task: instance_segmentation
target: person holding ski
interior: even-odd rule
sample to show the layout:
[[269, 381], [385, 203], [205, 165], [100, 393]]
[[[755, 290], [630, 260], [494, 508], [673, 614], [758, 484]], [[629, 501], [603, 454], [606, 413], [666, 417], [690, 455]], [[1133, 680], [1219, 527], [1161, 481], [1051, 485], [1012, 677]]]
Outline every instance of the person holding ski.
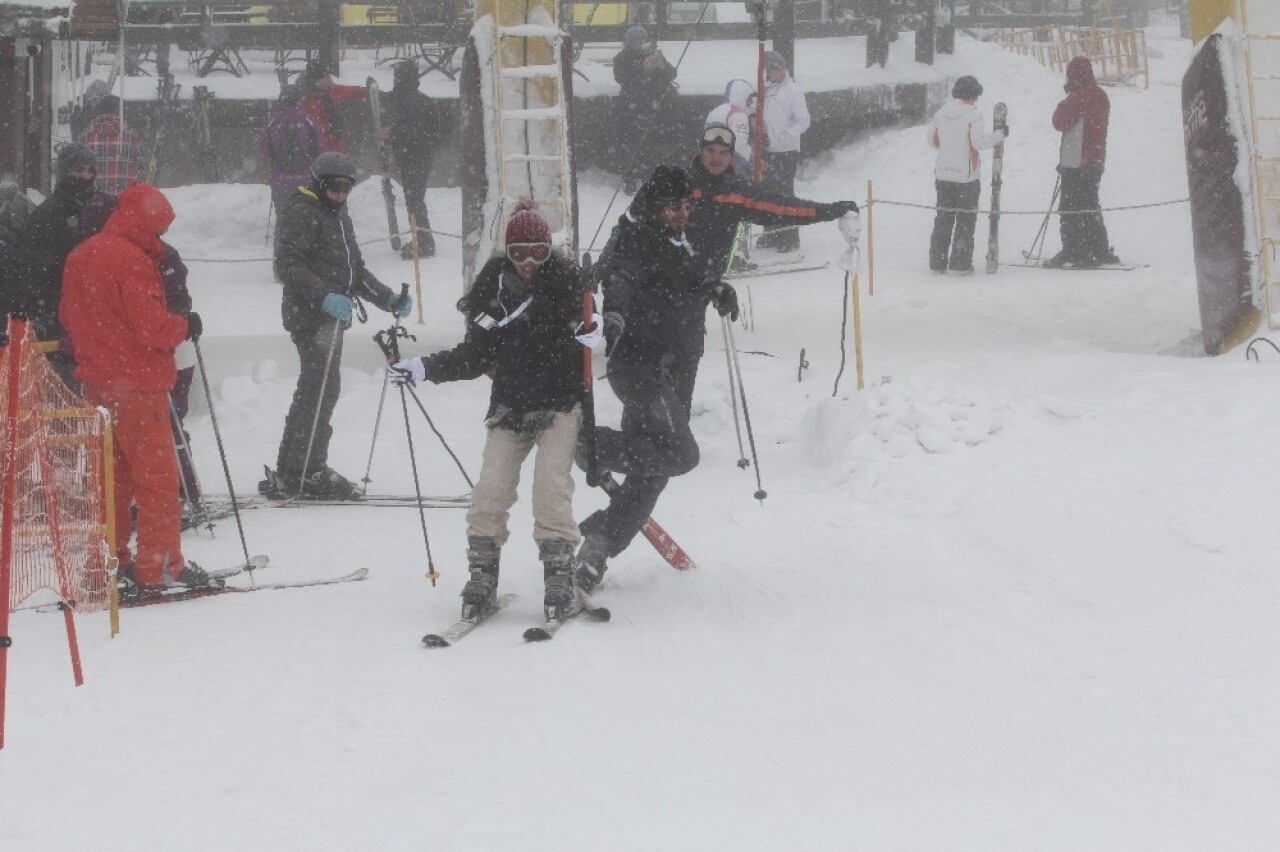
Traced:
[[532, 490], [533, 534], [544, 569], [544, 607], [547, 620], [559, 620], [570, 613], [574, 605], [573, 554], [581, 539], [573, 513], [573, 464], [582, 416], [583, 345], [594, 346], [601, 336], [599, 320], [589, 332], [582, 328], [582, 285], [577, 265], [552, 246], [550, 225], [529, 200], [520, 201], [505, 230], [506, 255], [489, 259], [457, 306], [468, 319], [464, 341], [450, 351], [401, 360], [389, 368], [390, 379], [397, 384], [470, 380], [487, 373], [493, 377], [482, 468], [474, 487], [467, 519], [469, 578], [462, 591], [462, 619], [481, 619], [496, 608], [500, 552], [508, 538], [509, 509], [515, 502], [522, 464], [536, 447]]
[[659, 148], [667, 134], [662, 122], [669, 111], [667, 102], [674, 94], [677, 71], [666, 59], [643, 27], [636, 24], [624, 33], [624, 49], [614, 57], [613, 74], [620, 88], [616, 126], [617, 135], [616, 144], [621, 157], [625, 193], [632, 194], [651, 167], [653, 161], [647, 153]]
[[[689, 424], [694, 385], [704, 345], [706, 308], [711, 303], [720, 315], [738, 319], [737, 292], [709, 271], [687, 239], [686, 228], [696, 186], [686, 169], [661, 164], [638, 192], [616, 229], [612, 257], [603, 276], [604, 326], [609, 361], [608, 382], [623, 405], [621, 428], [596, 427], [595, 438], [597, 470], [626, 476], [606, 508], [594, 513], [579, 525], [584, 539], [577, 556], [576, 579], [581, 589], [591, 591], [604, 576], [607, 559], [622, 553], [643, 526], [670, 478], [690, 472], [699, 462], [699, 449]], [[580, 441], [577, 462], [586, 470], [590, 441]], [[732, 157], [731, 139], [725, 156]]]
[[938, 151], [935, 164], [936, 214], [931, 237], [929, 256], [930, 269], [939, 275], [949, 271], [964, 275], [973, 274], [974, 237], [981, 186], [981, 161], [979, 152], [1005, 141], [1007, 130], [986, 132], [983, 115], [975, 104], [984, 89], [974, 76], [964, 75], [953, 84], [952, 99], [936, 113], [927, 131], [927, 140]]
[[[310, 182], [310, 165], [321, 152], [319, 134], [315, 124], [300, 107], [302, 92], [297, 85], [287, 84], [282, 86], [277, 106], [265, 128], [260, 143], [260, 152], [269, 166], [272, 202], [278, 217], [291, 193]], [[274, 235], [273, 249], [278, 247], [281, 228], [277, 225]], [[274, 270], [276, 279], [280, 279], [278, 270]]]
[[[405, 196], [408, 212], [415, 217], [420, 256], [435, 256], [436, 248], [425, 200], [428, 181], [436, 150], [443, 144], [447, 128], [441, 105], [421, 91], [417, 65], [410, 59], [395, 65], [393, 89], [390, 94], [391, 126], [386, 132]], [[401, 257], [409, 261], [413, 257], [411, 244], [401, 248]]]
[[337, 84], [327, 70], [317, 64], [311, 64], [297, 79], [303, 94], [299, 107], [312, 121], [317, 131], [321, 152], [345, 153], [346, 149], [339, 107], [342, 103], [358, 100], [367, 100], [368, 94], [366, 87]]
[[266, 479], [259, 483], [259, 492], [274, 499], [359, 499], [360, 487], [327, 466], [332, 429], [330, 420], [339, 395], [343, 333], [357, 311], [363, 316], [362, 299], [398, 316], [408, 316], [413, 302], [407, 294], [396, 294], [366, 269], [345, 203], [356, 179], [356, 164], [345, 154], [325, 151], [312, 164], [310, 184], [292, 192], [280, 213], [281, 236], [275, 260], [283, 283], [282, 318], [300, 357], [300, 375], [286, 419], [275, 470], [266, 469]]
[[1058, 170], [1061, 177], [1059, 204], [1062, 250], [1043, 264], [1049, 267], [1095, 268], [1104, 264], [1120, 264], [1120, 259], [1114, 254], [1101, 212], [1099, 188], [1105, 165], [1110, 106], [1108, 96], [1096, 82], [1090, 58], [1079, 56], [1068, 63], [1064, 88], [1067, 95], [1057, 106], [1052, 117], [1053, 128], [1062, 134]]
[[[68, 255], [81, 241], [79, 217], [85, 204], [95, 191], [97, 175], [97, 159], [91, 150], [77, 143], [67, 143], [59, 148], [56, 156], [54, 189], [50, 196], [33, 210], [27, 231], [28, 251], [26, 267], [22, 275], [24, 292], [22, 300], [38, 339], [42, 341], [59, 341], [63, 330], [58, 314], [62, 288], [64, 265]], [[50, 364], [70, 389], [78, 392], [79, 386], [74, 377], [75, 364], [68, 352], [56, 351], [47, 354]]]
[[704, 128], [699, 141], [699, 149], [689, 168], [693, 184], [692, 199], [693, 207], [688, 216], [685, 232], [697, 258], [704, 264], [704, 275], [717, 277], [727, 271], [740, 223], [748, 222], [770, 228], [805, 225], [836, 220], [848, 213], [860, 210], [854, 200], [821, 203], [804, 200], [765, 188], [738, 174], [735, 163], [736, 135], [732, 129], [724, 125], [711, 124]]
[[106, 95], [99, 102], [99, 114], [94, 118], [78, 141], [94, 153], [97, 163], [97, 189], [118, 196], [127, 186], [144, 178], [147, 166], [147, 157], [142, 138], [137, 132], [122, 122], [120, 115], [120, 99], [114, 95]]
[[[770, 50], [765, 55], [766, 82], [762, 102], [764, 129], [764, 157], [771, 169], [773, 177], [788, 196], [794, 192], [794, 181], [801, 159], [801, 138], [811, 122], [804, 91], [794, 81], [781, 54]], [[779, 252], [790, 252], [799, 249], [799, 231], [795, 228], [786, 228], [777, 232], [763, 235], [756, 244], [760, 246], [773, 248]]]
[[[199, 337], [203, 325], [195, 312], [182, 316], [165, 308], [163, 285], [156, 263], [164, 252], [160, 237], [174, 220], [174, 210], [162, 192], [147, 183], [135, 183], [125, 189], [103, 230], [74, 249], [66, 260], [60, 316], [77, 354], [76, 376], [83, 384], [83, 394], [89, 403], [108, 409], [113, 421], [116, 546], [122, 569], [121, 576], [136, 583], [136, 594], [143, 597], [161, 594], [171, 584], [193, 587], [209, 585], [209, 577], [196, 563], [184, 561], [181, 549], [178, 469], [171, 439], [169, 397], [176, 375], [174, 350], [181, 342]], [[135, 561], [129, 547], [133, 524], [128, 507], [136, 503], [137, 548]]]

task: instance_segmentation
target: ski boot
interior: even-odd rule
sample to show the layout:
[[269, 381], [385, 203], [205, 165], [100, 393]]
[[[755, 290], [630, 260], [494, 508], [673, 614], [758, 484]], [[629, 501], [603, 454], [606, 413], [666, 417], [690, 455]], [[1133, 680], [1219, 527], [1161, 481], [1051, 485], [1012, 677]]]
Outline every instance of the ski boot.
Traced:
[[261, 495], [272, 500], [284, 500], [296, 498], [301, 490], [297, 476], [289, 476], [281, 471], [275, 471], [264, 465], [264, 479], [259, 482], [258, 490]]
[[572, 544], [563, 540], [548, 540], [539, 542], [539, 554], [544, 566], [544, 612], [546, 620], [551, 621], [563, 620], [573, 614], [577, 603], [577, 595], [574, 586], [574, 558]]
[[361, 499], [361, 490], [355, 483], [347, 479], [325, 465], [308, 476], [303, 486], [301, 499], [332, 500], [354, 501]]
[[176, 575], [172, 574], [166, 567], [164, 578], [166, 586], [180, 586], [188, 589], [223, 586], [223, 582], [219, 580], [215, 581], [193, 560], [183, 565]]
[[589, 534], [583, 540], [574, 563], [574, 574], [577, 587], [588, 594], [600, 584], [607, 569], [608, 544], [605, 539]]
[[470, 573], [470, 578], [464, 586], [462, 593], [463, 600], [461, 618], [468, 621], [481, 619], [492, 613], [497, 607], [497, 587], [499, 575], [500, 548], [495, 539], [486, 537], [469, 537], [467, 553]]

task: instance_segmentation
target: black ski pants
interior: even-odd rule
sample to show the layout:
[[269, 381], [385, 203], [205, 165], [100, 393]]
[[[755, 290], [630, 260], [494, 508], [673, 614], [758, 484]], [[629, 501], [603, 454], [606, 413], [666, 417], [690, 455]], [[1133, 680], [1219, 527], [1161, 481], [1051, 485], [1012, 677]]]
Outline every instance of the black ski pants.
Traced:
[[1111, 255], [1110, 241], [1100, 209], [1099, 188], [1104, 166], [1092, 166], [1077, 168], [1058, 167], [1061, 177], [1059, 207], [1061, 240], [1066, 263], [1099, 261]]
[[966, 183], [935, 180], [938, 210], [936, 214], [930, 245], [930, 268], [935, 271], [971, 271], [973, 267], [974, 241], [981, 184], [978, 180]]
[[426, 171], [412, 170], [402, 170], [401, 179], [408, 213], [415, 217], [420, 254], [424, 256], [434, 256], [436, 249], [434, 238], [432, 233], [425, 199], [429, 174], [429, 164]]
[[[313, 473], [326, 466], [332, 429], [330, 422], [340, 391], [340, 367], [343, 338], [342, 326], [335, 320], [328, 320], [316, 328], [292, 333], [291, 337], [300, 357], [300, 373], [286, 421], [277, 461], [277, 473], [291, 483], [301, 480], [305, 473]], [[306, 457], [314, 421], [315, 433], [309, 461]]]
[[611, 366], [608, 379], [611, 387], [624, 405], [620, 430], [604, 427], [597, 427], [597, 457], [600, 468], [625, 475], [618, 491], [613, 495], [607, 508], [594, 513], [579, 525], [582, 535], [607, 539], [609, 557], [616, 556], [627, 548], [648, 518], [671, 477], [690, 472], [699, 462], [699, 449], [689, 425], [692, 397], [698, 366], [696, 359], [691, 365], [674, 369], [644, 365]]

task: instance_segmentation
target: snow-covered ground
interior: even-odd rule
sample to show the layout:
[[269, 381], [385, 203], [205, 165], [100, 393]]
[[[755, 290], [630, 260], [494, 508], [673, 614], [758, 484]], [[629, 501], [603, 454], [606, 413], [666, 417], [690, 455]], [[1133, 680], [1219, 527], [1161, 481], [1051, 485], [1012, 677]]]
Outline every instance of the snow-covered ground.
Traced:
[[[702, 465], [670, 485], [655, 515], [700, 565], [679, 575], [641, 540], [614, 563], [598, 601], [613, 608], [612, 624], [572, 623], [549, 645], [524, 646], [519, 633], [540, 618], [541, 583], [526, 499], [515, 506], [502, 586], [522, 599], [452, 650], [424, 650], [419, 637], [454, 620], [465, 572], [463, 511], [431, 510], [427, 523], [440, 585], [431, 587], [416, 511], [357, 507], [256, 510], [243, 514], [249, 550], [273, 557], [261, 580], [326, 576], [369, 565], [363, 584], [226, 597], [123, 613], [123, 634], [108, 640], [105, 614], [79, 619], [87, 683], [72, 689], [59, 617], [19, 611], [13, 618], [7, 748], [0, 755], [0, 849], [764, 849], [897, 850], [1268, 849], [1280, 834], [1277, 715], [1280, 583], [1262, 489], [1280, 458], [1263, 431], [1280, 416], [1280, 357], [1248, 364], [1239, 350], [1216, 359], [1162, 356], [1199, 327], [1185, 204], [1107, 216], [1117, 253], [1145, 267], [1127, 273], [1003, 269], [996, 276], [936, 277], [927, 274], [928, 212], [884, 205], [875, 207], [875, 294], [862, 296], [867, 389], [854, 390], [851, 359], [837, 394], [843, 277], [836, 267], [742, 283], [755, 325], [737, 332], [767, 500], [757, 503], [753, 471], [741, 471], [718, 329], [714, 328], [694, 405]], [[190, 263], [218, 416], [238, 491], [250, 492], [275, 450], [297, 367], [278, 322], [279, 293], [266, 263], [208, 264], [195, 259], [265, 256], [266, 188], [231, 186], [176, 189], [173, 239]], [[1162, 27], [1151, 31], [1155, 75], [1150, 91], [1111, 90], [1113, 124], [1103, 204], [1137, 204], [1185, 197], [1177, 85], [1191, 48]], [[1013, 132], [1006, 153], [1004, 204], [1010, 210], [1043, 210], [1052, 190], [1057, 137], [1047, 122], [1062, 81], [1037, 65], [964, 40], [960, 57], [987, 87], [981, 107], [1008, 101]], [[863, 196], [869, 178], [879, 199], [932, 203], [932, 157], [920, 126], [884, 131], [805, 164], [799, 191], [818, 200]], [[382, 317], [349, 333], [331, 463], [351, 477], [363, 475], [381, 384], [372, 334]], [[458, 241], [447, 239], [422, 273], [427, 317], [410, 349], [451, 346], [460, 337]], [[419, 396], [472, 473], [478, 469], [487, 382], [424, 387]], [[376, 444], [371, 490], [411, 494], [403, 416], [392, 396]], [[466, 485], [412, 406], [410, 416], [426, 491], [457, 494]], [[214, 536], [187, 534], [188, 556], [214, 567], [240, 558], [235, 524], [224, 520]], [[372, 240], [386, 228], [375, 181], [364, 183], [351, 199], [359, 233]], [[202, 479], [225, 491], [208, 416], [191, 420]], [[585, 244], [613, 192], [604, 173], [581, 181]], [[1012, 263], [1032, 240], [1041, 217], [1010, 215], [1003, 220], [1003, 260]], [[836, 258], [842, 242], [826, 224], [802, 233], [808, 258]], [[377, 244], [366, 252], [383, 281], [411, 280], [411, 267]], [[457, 221], [457, 191], [431, 190], [432, 220], [444, 231]], [[616, 424], [620, 407], [600, 382], [599, 419]], [[581, 486], [575, 504], [583, 517], [603, 498]], [[810, 365], [797, 382], [801, 348]]]

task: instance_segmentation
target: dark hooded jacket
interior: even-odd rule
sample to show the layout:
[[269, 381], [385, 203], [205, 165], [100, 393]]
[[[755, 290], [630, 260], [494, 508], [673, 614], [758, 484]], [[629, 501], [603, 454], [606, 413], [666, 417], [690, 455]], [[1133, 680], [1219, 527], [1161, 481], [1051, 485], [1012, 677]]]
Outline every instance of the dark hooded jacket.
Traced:
[[688, 170], [694, 182], [693, 205], [686, 227], [686, 236], [702, 262], [707, 275], [721, 275], [726, 269], [739, 224], [748, 222], [770, 228], [809, 224], [835, 220], [857, 206], [849, 203], [816, 203], [766, 189], [738, 175], [732, 166], [720, 175], [713, 175], [703, 166], [700, 154], [695, 157]]
[[337, 293], [366, 300], [380, 309], [387, 310], [394, 293], [377, 279], [365, 266], [345, 203], [334, 209], [323, 203], [313, 188], [303, 187], [290, 195], [280, 218], [281, 233], [275, 260], [283, 283], [282, 319], [285, 329], [291, 333], [314, 330], [332, 319], [320, 309], [326, 294]]
[[610, 370], [624, 365], [672, 367], [697, 362], [703, 353], [706, 309], [719, 278], [705, 275], [705, 265], [684, 237], [677, 237], [656, 221], [654, 212], [634, 204], [620, 219], [613, 235], [611, 255], [602, 276], [604, 310], [622, 315], [625, 325], [623, 334], [612, 355]]
[[444, 111], [440, 104], [420, 91], [418, 77], [413, 73], [412, 81], [399, 74], [389, 98], [391, 123], [388, 138], [397, 167], [402, 175], [425, 175], [430, 172], [434, 155], [447, 136], [448, 128], [445, 122]]
[[1076, 57], [1069, 62], [1066, 73], [1067, 81], [1064, 88], [1068, 96], [1057, 105], [1052, 118], [1053, 127], [1062, 134], [1059, 165], [1064, 168], [1075, 168], [1101, 166], [1105, 164], [1110, 105], [1108, 96], [1096, 82], [1090, 60], [1086, 57]]
[[78, 246], [67, 258], [60, 315], [75, 348], [78, 365], [74, 376], [82, 382], [101, 388], [153, 392], [172, 389], [176, 375], [173, 351], [188, 335], [187, 319], [166, 309], [163, 284], [156, 263], [164, 251], [159, 237], [173, 221], [174, 211], [163, 193], [148, 184], [138, 183], [125, 189], [103, 231]]
[[469, 318], [464, 340], [454, 349], [424, 357], [427, 378], [434, 383], [471, 379], [490, 371], [493, 379], [487, 420], [493, 425], [516, 430], [537, 428], [544, 420], [538, 416], [547, 412], [568, 411], [581, 401], [583, 390], [583, 350], [573, 333], [582, 318], [582, 288], [578, 268], [555, 252], [529, 283], [522, 281], [507, 258], [492, 258], [481, 270], [468, 294], [458, 304]]
[[28, 249], [27, 268], [23, 276], [26, 308], [40, 340], [57, 340], [61, 333], [58, 311], [63, 278], [63, 269], [67, 256], [81, 242], [79, 218], [84, 202], [75, 192], [75, 179], [64, 177], [58, 181], [52, 194], [34, 210], [27, 229]]

